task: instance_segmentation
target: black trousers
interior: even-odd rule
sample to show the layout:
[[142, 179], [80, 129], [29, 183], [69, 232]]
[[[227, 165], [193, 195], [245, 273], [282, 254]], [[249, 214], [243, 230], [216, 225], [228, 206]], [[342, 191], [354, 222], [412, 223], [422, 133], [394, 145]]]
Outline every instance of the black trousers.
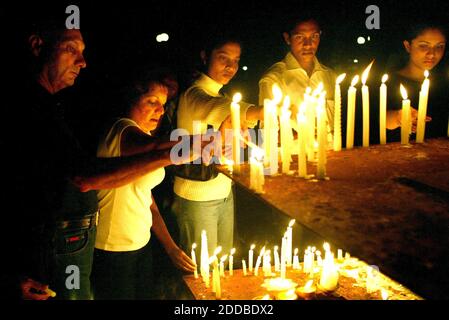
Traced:
[[99, 300], [132, 300], [153, 299], [153, 275], [151, 241], [144, 247], [135, 251], [117, 252], [95, 249], [94, 254], [93, 270], [91, 279], [94, 291], [94, 299]]

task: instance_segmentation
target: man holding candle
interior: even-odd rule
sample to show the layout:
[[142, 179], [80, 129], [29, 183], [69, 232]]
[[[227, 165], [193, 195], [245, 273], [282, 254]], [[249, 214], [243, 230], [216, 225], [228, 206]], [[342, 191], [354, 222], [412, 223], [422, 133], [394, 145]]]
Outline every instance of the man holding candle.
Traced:
[[259, 81], [259, 103], [262, 104], [265, 99], [272, 99], [272, 86], [275, 82], [279, 85], [284, 95], [288, 95], [292, 102], [292, 115], [296, 117], [300, 103], [303, 101], [305, 91], [308, 86], [314, 89], [318, 87], [319, 83], [323, 83], [327, 99], [326, 108], [329, 132], [333, 132], [334, 114], [334, 103], [333, 99], [336, 76], [333, 71], [320, 63], [316, 57], [321, 38], [322, 31], [319, 24], [316, 19], [311, 16], [306, 15], [290, 21], [283, 32], [283, 37], [290, 50], [282, 61], [276, 63], [268, 69]]
[[[446, 32], [443, 27], [432, 23], [419, 23], [409, 28], [409, 33], [403, 43], [405, 49], [408, 55], [408, 59], [407, 64], [394, 74], [388, 85], [389, 89], [388, 97], [389, 96], [386, 128], [393, 131], [388, 132], [388, 141], [399, 141], [400, 137], [400, 130], [402, 114], [401, 107], [401, 99], [399, 89], [401, 82], [407, 90], [411, 104], [412, 133], [416, 132], [417, 125], [418, 109], [421, 91], [425, 82], [429, 82], [429, 90], [421, 94], [421, 96], [428, 93], [427, 114], [425, 129], [425, 138], [442, 136], [446, 136], [447, 130], [448, 109], [449, 103], [447, 97], [447, 82], [444, 75], [437, 77], [435, 76], [438, 72], [434, 70], [443, 57], [446, 45]], [[429, 80], [425, 81], [425, 76], [427, 70], [430, 74]]]

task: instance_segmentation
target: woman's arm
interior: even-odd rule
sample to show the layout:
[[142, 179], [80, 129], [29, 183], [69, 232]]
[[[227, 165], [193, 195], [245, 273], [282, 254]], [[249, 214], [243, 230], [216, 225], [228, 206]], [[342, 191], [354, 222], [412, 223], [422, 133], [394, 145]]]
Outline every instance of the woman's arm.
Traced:
[[192, 272], [195, 270], [196, 266], [188, 255], [178, 247], [172, 238], [168, 231], [164, 221], [160, 213], [156, 203], [153, 196], [152, 197], [153, 202], [150, 208], [153, 218], [153, 224], [151, 229], [161, 243], [175, 266], [179, 269], [188, 272]]

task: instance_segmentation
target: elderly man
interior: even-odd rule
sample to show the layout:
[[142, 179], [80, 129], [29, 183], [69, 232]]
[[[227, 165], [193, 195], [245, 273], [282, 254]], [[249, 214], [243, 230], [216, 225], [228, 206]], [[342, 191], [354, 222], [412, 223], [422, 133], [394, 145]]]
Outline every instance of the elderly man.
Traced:
[[[80, 30], [67, 30], [62, 20], [59, 24], [48, 24], [35, 28], [28, 38], [32, 59], [32, 73], [28, 82], [24, 81], [20, 89], [23, 94], [16, 102], [13, 119], [20, 119], [22, 131], [16, 130], [8, 142], [13, 174], [11, 191], [14, 207], [16, 238], [11, 244], [12, 249], [9, 270], [16, 275], [8, 280], [20, 286], [20, 296], [25, 299], [46, 300], [55, 291], [60, 299], [92, 299], [90, 277], [95, 239], [98, 205], [95, 190], [120, 187], [156, 169], [172, 164], [169, 149], [146, 148], [146, 152], [134, 156], [119, 158], [90, 158], [83, 150], [64, 119], [64, 107], [60, 101], [58, 92], [73, 85], [86, 63], [83, 54], [85, 44]], [[188, 154], [185, 161], [191, 161], [192, 157]]]

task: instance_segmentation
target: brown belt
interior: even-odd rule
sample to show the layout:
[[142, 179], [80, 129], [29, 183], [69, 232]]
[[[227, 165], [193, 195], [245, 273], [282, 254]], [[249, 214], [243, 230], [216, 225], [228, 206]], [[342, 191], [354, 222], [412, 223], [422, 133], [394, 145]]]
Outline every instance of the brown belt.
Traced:
[[97, 225], [98, 221], [98, 211], [93, 214], [84, 217], [79, 219], [73, 220], [61, 221], [57, 223], [57, 227], [62, 230], [67, 229], [86, 229]]

